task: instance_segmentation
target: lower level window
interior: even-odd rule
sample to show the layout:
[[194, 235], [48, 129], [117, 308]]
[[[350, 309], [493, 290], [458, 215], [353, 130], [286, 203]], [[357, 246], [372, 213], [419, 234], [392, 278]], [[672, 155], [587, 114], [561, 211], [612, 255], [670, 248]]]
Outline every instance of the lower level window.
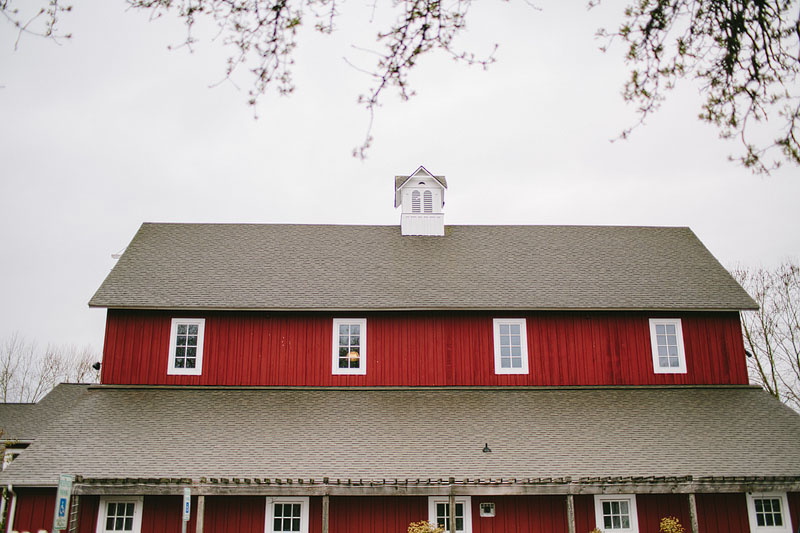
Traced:
[[141, 531], [143, 497], [115, 497], [109, 496], [101, 498], [99, 507], [98, 518], [96, 533], [116, 532], [120, 531], [137, 533]]
[[268, 497], [267, 502], [265, 531], [269, 533], [282, 533], [286, 532], [301, 533], [308, 533], [308, 516], [309, 498], [305, 497]]
[[[445, 532], [450, 532], [450, 508], [449, 497], [429, 497], [429, 522], [435, 526], [444, 528]], [[462, 533], [468, 533], [472, 531], [471, 524], [471, 502], [470, 497], [459, 497], [455, 499], [455, 531]]]
[[635, 495], [595, 495], [595, 512], [596, 526], [604, 532], [638, 533], [638, 520]]
[[748, 513], [752, 533], [790, 533], [794, 531], [792, 527], [785, 493], [747, 493]]

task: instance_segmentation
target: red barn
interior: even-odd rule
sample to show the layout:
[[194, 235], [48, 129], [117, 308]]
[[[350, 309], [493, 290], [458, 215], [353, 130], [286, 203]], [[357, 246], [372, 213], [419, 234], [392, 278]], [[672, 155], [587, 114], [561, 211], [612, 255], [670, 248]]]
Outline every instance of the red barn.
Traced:
[[[401, 226], [199, 224], [144, 224], [89, 304], [108, 309], [101, 384], [77, 388], [58, 416], [29, 435], [32, 442], [0, 476], [8, 494], [8, 531], [52, 530], [60, 474], [72, 476], [69, 530], [89, 533], [178, 531], [184, 524], [190, 532], [405, 533], [409, 523], [427, 519], [453, 533], [587, 533], [596, 527], [606, 533], [656, 533], [662, 517], [676, 516], [690, 533], [793, 533], [800, 525], [800, 417], [748, 382], [739, 313], [756, 305], [688, 228], [551, 226], [444, 226], [445, 179], [420, 169], [395, 181], [395, 207], [402, 207]], [[184, 489], [191, 493], [188, 521], [182, 524]]]

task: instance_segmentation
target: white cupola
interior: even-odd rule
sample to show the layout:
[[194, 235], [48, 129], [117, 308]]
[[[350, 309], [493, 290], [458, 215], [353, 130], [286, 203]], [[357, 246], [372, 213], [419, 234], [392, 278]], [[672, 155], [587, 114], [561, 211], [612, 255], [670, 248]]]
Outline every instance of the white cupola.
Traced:
[[444, 236], [443, 208], [444, 204], [444, 195], [447, 184], [444, 176], [435, 176], [422, 166], [409, 176], [395, 176], [395, 207], [401, 207], [401, 235], [434, 236]]

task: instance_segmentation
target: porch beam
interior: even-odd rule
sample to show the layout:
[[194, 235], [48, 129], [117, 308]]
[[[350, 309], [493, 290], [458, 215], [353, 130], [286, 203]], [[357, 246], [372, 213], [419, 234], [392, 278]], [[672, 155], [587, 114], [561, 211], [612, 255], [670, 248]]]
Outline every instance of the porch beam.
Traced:
[[496, 484], [408, 484], [347, 485], [343, 484], [216, 484], [198, 483], [176, 484], [125, 482], [104, 484], [96, 483], [83, 483], [74, 485], [73, 494], [82, 495], [182, 495], [184, 487], [191, 488], [193, 494], [211, 496], [280, 496], [284, 495], [305, 496], [433, 496], [450, 495], [459, 496], [542, 495], [595, 494], [677, 494], [708, 493], [781, 492], [800, 492], [800, 481], [784, 482], [732, 482], [645, 483], [595, 483], [525, 484], [516, 483]]

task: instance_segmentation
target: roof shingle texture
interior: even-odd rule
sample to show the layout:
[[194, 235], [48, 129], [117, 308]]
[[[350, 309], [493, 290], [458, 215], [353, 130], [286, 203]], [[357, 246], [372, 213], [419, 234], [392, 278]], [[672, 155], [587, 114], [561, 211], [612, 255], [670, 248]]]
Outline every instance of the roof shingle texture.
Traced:
[[[437, 389], [393, 390], [263, 390], [89, 389], [70, 412], [41, 435], [0, 477], [2, 484], [55, 485], [61, 472], [92, 478], [119, 478], [202, 477], [354, 479], [481, 478], [663, 476], [800, 476], [800, 417], [758, 388], [741, 387], [694, 389], [603, 389], [459, 390]], [[481, 452], [486, 442], [493, 452]]]
[[90, 302], [91, 306], [117, 308], [293, 310], [513, 309], [523, 310], [588, 309], [641, 310], [729, 310], [757, 308], [753, 301], [688, 228], [552, 226], [447, 226], [445, 237], [402, 237], [398, 226], [195, 224], [145, 224], [141, 228]]
[[2, 433], [0, 440], [7, 441], [27, 441], [35, 439], [48, 424], [61, 413], [70, 408], [73, 402], [85, 392], [88, 385], [62, 383], [56, 387], [37, 403], [0, 403], [0, 429]]

